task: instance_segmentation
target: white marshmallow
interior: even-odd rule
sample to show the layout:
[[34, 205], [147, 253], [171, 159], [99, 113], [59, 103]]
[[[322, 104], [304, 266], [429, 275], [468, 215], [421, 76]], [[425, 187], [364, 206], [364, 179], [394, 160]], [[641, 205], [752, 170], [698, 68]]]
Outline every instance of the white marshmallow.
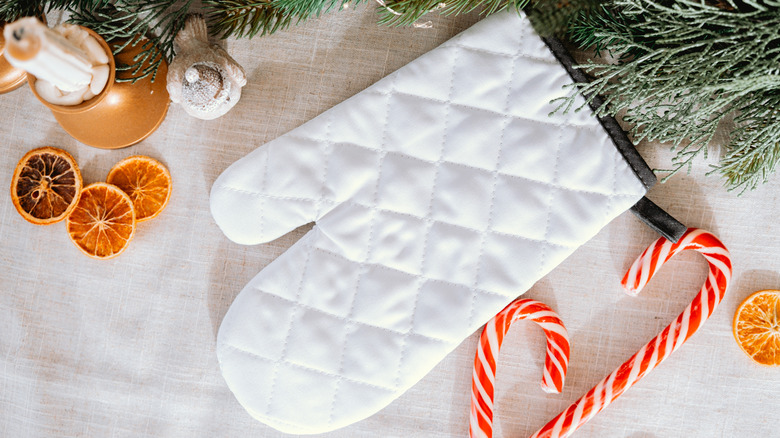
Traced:
[[99, 94], [103, 89], [107, 83], [110, 71], [109, 66], [106, 64], [94, 66], [92, 80], [90, 84], [90, 89], [94, 96], [95, 95]]

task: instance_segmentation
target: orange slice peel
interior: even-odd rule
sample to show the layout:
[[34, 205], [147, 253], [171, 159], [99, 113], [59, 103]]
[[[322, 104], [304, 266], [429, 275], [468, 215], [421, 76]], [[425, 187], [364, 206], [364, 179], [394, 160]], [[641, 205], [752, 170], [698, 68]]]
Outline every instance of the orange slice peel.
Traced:
[[733, 323], [733, 334], [739, 346], [756, 363], [766, 366], [780, 366], [780, 290], [762, 290], [752, 294], [741, 303], [736, 312]]
[[43, 147], [28, 151], [17, 164], [13, 175], [10, 189], [13, 204], [21, 216], [29, 222], [39, 225], [46, 225], [58, 222], [66, 218], [74, 209], [78, 201], [83, 183], [79, 168], [72, 156], [63, 150], [51, 147]]
[[44, 225], [66, 220], [66, 230], [71, 241], [84, 253], [93, 258], [108, 259], [118, 256], [125, 250], [134, 235], [138, 222], [149, 220], [159, 215], [167, 205], [171, 195], [172, 181], [170, 173], [162, 163], [150, 157], [137, 155], [121, 160], [109, 172], [106, 183], [95, 183], [84, 187], [80, 169], [72, 156], [65, 151], [52, 147], [41, 147], [27, 152], [17, 164], [11, 182], [11, 195], [14, 206], [24, 219], [35, 224]]
[[66, 220], [67, 233], [75, 245], [84, 253], [93, 258], [100, 259], [108, 259], [118, 256], [126, 249], [136, 230], [136, 221], [133, 203], [129, 196], [116, 186], [105, 183], [95, 183], [83, 188], [78, 203]]
[[115, 165], [110, 171], [107, 178], [107, 182], [117, 186], [129, 196], [135, 208], [137, 221], [141, 222], [149, 220], [158, 216], [168, 204], [171, 194], [172, 183], [171, 176], [167, 168], [157, 160], [146, 156], [136, 155], [122, 160]]

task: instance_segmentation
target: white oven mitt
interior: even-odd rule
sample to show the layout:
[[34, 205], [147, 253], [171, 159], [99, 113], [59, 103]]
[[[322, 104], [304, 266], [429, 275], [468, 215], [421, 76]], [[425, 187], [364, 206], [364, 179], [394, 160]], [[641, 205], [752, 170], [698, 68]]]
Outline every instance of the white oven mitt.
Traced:
[[317, 223], [311, 231], [251, 280], [228, 310], [219, 331], [216, 349], [225, 380], [240, 403], [254, 418], [287, 433], [319, 433], [342, 427], [376, 413], [418, 381], [463, 340], [616, 217], [637, 202], [647, 190], [591, 112], [550, 115], [551, 99], [569, 93], [561, 88], [572, 80], [528, 22], [514, 11], [493, 15], [364, 91], [234, 163], [216, 180], [211, 193], [211, 213], [229, 239], [242, 244], [266, 243], [311, 220]]

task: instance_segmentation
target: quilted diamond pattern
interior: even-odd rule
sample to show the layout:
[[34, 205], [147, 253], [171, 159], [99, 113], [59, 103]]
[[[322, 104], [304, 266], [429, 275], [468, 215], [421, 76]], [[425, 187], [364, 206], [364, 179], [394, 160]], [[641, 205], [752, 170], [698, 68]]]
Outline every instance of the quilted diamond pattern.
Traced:
[[214, 184], [211, 201], [214, 218], [228, 237], [241, 244], [256, 244], [271, 240], [300, 225], [315, 221], [316, 227], [258, 274], [237, 297], [220, 327], [217, 351], [228, 386], [251, 415], [285, 433], [319, 433], [341, 427], [375, 413], [416, 382], [463, 340], [644, 194], [644, 187], [591, 113], [550, 114], [552, 99], [566, 93], [560, 87], [572, 81], [525, 19], [510, 11], [494, 15], [312, 121], [262, 147], [232, 165]]

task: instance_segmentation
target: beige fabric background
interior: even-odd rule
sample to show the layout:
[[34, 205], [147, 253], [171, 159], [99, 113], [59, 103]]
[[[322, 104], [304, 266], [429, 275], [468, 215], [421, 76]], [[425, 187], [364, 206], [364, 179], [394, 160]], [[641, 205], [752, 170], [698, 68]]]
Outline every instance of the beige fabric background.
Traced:
[[[48, 144], [66, 149], [79, 160], [86, 184], [104, 179], [113, 163], [131, 154], [147, 154], [167, 163], [175, 183], [169, 208], [157, 219], [141, 225], [128, 251], [112, 261], [94, 261], [82, 255], [69, 241], [62, 223], [40, 228], [26, 223], [16, 212], [8, 195], [0, 196], [0, 437], [275, 437], [281, 434], [252, 419], [237, 403], [222, 380], [215, 355], [215, 333], [229, 305], [247, 281], [300, 237], [305, 228], [264, 246], [244, 247], [231, 243], [219, 231], [209, 213], [208, 194], [214, 179], [231, 163], [257, 147], [307, 121], [465, 29], [480, 17], [433, 17], [432, 29], [393, 29], [377, 26], [373, 5], [325, 16], [269, 37], [227, 42], [227, 48], [246, 69], [249, 80], [240, 102], [226, 117], [200, 122], [173, 105], [162, 127], [143, 143], [122, 150], [106, 151], [90, 148], [69, 137], [26, 87], [0, 97], [0, 187], [9, 187], [13, 166], [27, 150]], [[681, 174], [651, 190], [650, 197], [686, 224], [717, 233], [732, 252], [735, 269], [732, 286], [711, 320], [676, 354], [578, 432], [578, 437], [780, 437], [776, 419], [780, 402], [780, 370], [755, 366], [739, 349], [731, 336], [731, 320], [738, 303], [755, 289], [780, 288], [780, 238], [777, 227], [779, 179], [741, 197], [723, 190], [720, 179], [703, 176], [720, 152], [713, 147], [710, 160], [698, 160], [692, 174]], [[499, 361], [496, 436], [523, 437], [531, 434], [630, 356], [672, 320], [695, 295], [707, 271], [703, 258], [684, 253], [667, 266], [637, 299], [623, 295], [618, 282], [631, 262], [656, 236], [628, 212], [617, 219], [525, 295], [553, 306], [568, 325], [573, 344], [567, 387], [561, 395], [545, 395], [540, 389], [544, 344], [542, 332], [529, 323], [518, 323], [507, 339]], [[473, 335], [409, 392], [373, 417], [325, 437], [454, 437], [467, 435], [471, 368], [478, 333]], [[658, 145], [642, 145], [640, 151], [653, 167], [668, 167], [670, 153]]]

